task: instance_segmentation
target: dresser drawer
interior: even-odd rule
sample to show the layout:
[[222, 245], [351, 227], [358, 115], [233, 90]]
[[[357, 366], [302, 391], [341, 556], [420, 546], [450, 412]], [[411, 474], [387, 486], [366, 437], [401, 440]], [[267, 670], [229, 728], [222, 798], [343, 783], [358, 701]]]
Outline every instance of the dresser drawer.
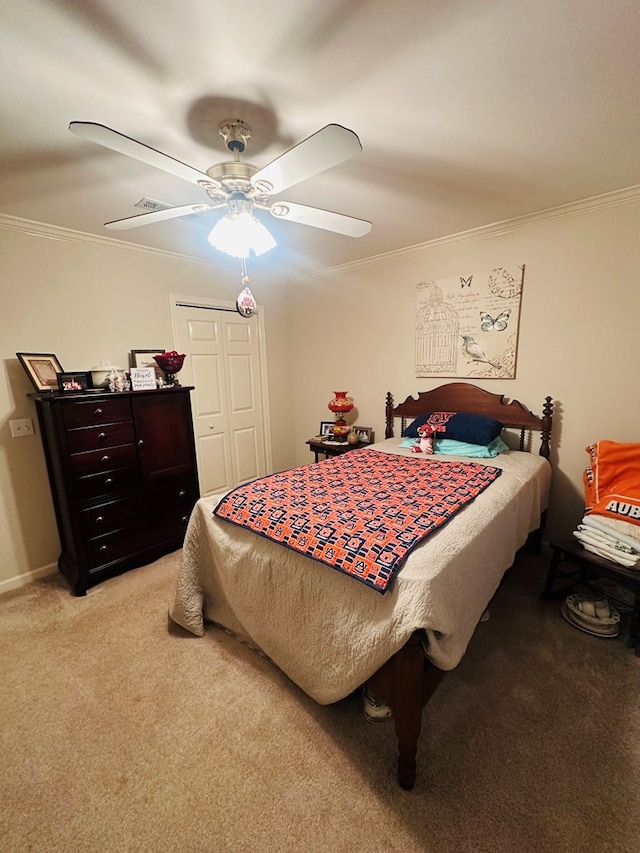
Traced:
[[82, 501], [104, 496], [115, 495], [123, 490], [127, 490], [140, 484], [140, 479], [138, 466], [118, 469], [79, 478], [75, 480], [75, 487], [77, 498]]
[[132, 420], [132, 412], [129, 398], [117, 398], [111, 399], [103, 399], [92, 401], [69, 403], [63, 407], [63, 415], [66, 428], [70, 429], [107, 423]]
[[81, 511], [81, 522], [85, 536], [91, 539], [165, 514], [169, 511], [186, 523], [197, 497], [192, 487], [185, 483], [178, 483], [171, 487], [147, 493], [139, 494], [101, 504]]
[[94, 571], [101, 567], [125, 558], [129, 558], [136, 553], [178, 536], [183, 536], [187, 526], [187, 521], [178, 513], [172, 511], [141, 523], [98, 538], [89, 540], [86, 544], [87, 559], [90, 571]]
[[135, 445], [132, 443], [100, 450], [72, 454], [70, 458], [73, 474], [79, 477], [113, 469], [137, 465], [137, 457]]
[[71, 453], [87, 451], [119, 445], [132, 444], [134, 440], [134, 430], [132, 421], [122, 421], [103, 425], [67, 430], [67, 438], [68, 446]]

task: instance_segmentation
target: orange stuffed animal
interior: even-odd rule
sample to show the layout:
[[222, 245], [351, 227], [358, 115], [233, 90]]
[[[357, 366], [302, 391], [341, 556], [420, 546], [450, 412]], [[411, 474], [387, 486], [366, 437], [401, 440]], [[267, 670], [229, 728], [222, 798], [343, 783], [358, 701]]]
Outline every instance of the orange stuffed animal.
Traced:
[[434, 442], [435, 430], [430, 424], [426, 423], [417, 428], [418, 435], [417, 442], [411, 449], [412, 452], [417, 453], [434, 454]]

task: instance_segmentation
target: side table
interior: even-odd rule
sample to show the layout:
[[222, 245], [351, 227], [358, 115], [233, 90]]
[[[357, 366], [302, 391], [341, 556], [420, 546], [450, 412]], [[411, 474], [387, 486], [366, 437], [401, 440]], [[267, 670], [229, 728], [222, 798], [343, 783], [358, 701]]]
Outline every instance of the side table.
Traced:
[[323, 454], [325, 458], [342, 455], [344, 453], [367, 446], [367, 442], [360, 442], [354, 445], [350, 444], [346, 441], [338, 443], [329, 444], [325, 441], [310, 439], [306, 443], [315, 455], [315, 462], [318, 462], [320, 454]]
[[[544, 589], [540, 597], [544, 600], [556, 600], [564, 597], [578, 584], [584, 585], [596, 593], [605, 596], [614, 604], [620, 604], [628, 608], [628, 604], [621, 602], [608, 592], [598, 587], [597, 577], [606, 577], [627, 588], [634, 594], [634, 604], [631, 613], [631, 622], [628, 646], [635, 649], [635, 654], [640, 657], [640, 571], [630, 569], [593, 553], [582, 547], [576, 539], [551, 543], [552, 555]], [[563, 578], [570, 581], [570, 585], [558, 590], [554, 590], [555, 581]]]

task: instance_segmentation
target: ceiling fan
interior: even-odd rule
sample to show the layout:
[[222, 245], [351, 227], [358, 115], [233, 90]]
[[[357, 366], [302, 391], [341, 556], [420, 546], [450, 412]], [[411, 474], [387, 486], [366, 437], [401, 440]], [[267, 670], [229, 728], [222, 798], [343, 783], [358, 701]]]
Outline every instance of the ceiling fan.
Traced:
[[227, 149], [233, 156], [233, 161], [216, 163], [204, 172], [101, 124], [77, 121], [70, 122], [69, 130], [78, 136], [141, 161], [204, 188], [209, 202], [175, 206], [104, 223], [108, 229], [128, 229], [178, 217], [226, 208], [225, 219], [241, 213], [253, 216], [254, 209], [266, 211], [276, 218], [326, 230], [352, 237], [365, 236], [371, 229], [371, 222], [326, 210], [272, 198], [283, 191], [360, 153], [362, 149], [358, 136], [352, 131], [338, 124], [329, 124], [288, 150], [265, 166], [260, 168], [240, 160], [251, 134], [250, 126], [237, 118], [220, 123], [219, 130]]

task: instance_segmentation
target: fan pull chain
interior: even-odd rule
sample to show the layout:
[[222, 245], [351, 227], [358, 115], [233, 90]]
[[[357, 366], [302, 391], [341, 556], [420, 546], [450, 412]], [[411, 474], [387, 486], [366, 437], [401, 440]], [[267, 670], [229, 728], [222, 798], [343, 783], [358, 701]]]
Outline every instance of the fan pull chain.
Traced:
[[257, 305], [252, 293], [248, 285], [250, 281], [247, 268], [246, 260], [243, 256], [241, 259], [241, 278], [243, 289], [237, 298], [236, 305], [237, 310], [244, 318], [250, 318], [256, 311]]

